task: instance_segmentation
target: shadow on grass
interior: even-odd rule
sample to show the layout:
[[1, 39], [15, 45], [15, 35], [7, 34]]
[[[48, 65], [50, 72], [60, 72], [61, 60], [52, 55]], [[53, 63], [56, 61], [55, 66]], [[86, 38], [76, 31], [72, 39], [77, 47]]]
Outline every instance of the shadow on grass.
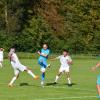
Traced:
[[23, 87], [27, 86], [28, 87], [30, 86], [41, 87], [36, 85], [31, 85], [27, 83], [20, 83], [19, 86]]
[[46, 83], [46, 86], [56, 86], [54, 85], [61, 86], [66, 85], [69, 86], [73, 86], [78, 84], [74, 83], [73, 83], [69, 85], [70, 84], [64, 84], [52, 83]]

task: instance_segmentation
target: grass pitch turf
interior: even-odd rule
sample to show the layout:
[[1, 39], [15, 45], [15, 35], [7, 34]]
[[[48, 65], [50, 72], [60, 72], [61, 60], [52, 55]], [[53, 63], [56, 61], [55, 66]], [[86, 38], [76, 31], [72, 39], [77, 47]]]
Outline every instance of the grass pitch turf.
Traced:
[[[0, 100], [99, 100], [95, 97], [97, 96], [96, 87], [96, 77], [100, 72], [99, 68], [96, 72], [92, 72], [91, 69], [91, 67], [95, 65], [98, 61], [99, 63], [99, 59], [73, 59], [74, 63], [71, 68], [71, 74], [72, 80], [74, 84], [72, 87], [68, 87], [66, 83], [67, 83], [66, 79], [66, 75], [62, 75], [62, 76], [59, 81], [59, 84], [58, 84], [54, 86], [50, 83], [53, 83], [56, 75], [58, 71], [60, 64], [58, 60], [54, 61], [49, 61], [49, 64], [50, 62], [52, 66], [51, 69], [47, 70], [46, 75], [46, 84], [47, 84], [43, 89], [40, 85], [40, 79], [38, 80], [37, 81], [32, 79], [32, 77], [25, 73], [26, 72], [21, 73], [19, 79], [15, 82], [15, 86], [11, 88], [10, 89], [7, 85], [12, 78], [13, 76], [13, 70], [11, 66], [9, 61], [7, 60], [4, 61], [4, 66], [1, 70], [0, 68]], [[21, 59], [22, 64], [23, 64], [30, 67], [35, 74], [40, 75], [40, 68], [38, 64], [37, 65], [37, 60], [31, 59]]]

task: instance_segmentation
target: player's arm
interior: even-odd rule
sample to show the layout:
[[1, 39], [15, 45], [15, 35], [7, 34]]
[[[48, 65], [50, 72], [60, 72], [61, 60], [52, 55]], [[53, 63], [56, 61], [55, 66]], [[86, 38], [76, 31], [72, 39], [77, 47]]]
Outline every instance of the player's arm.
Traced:
[[93, 72], [94, 71], [98, 68], [100, 67], [100, 63], [98, 63], [98, 65], [97, 63], [95, 67], [92, 67]]
[[38, 50], [38, 54], [42, 56], [47, 57], [49, 53], [45, 54], [44, 54], [39, 51]]
[[73, 64], [73, 62], [70, 56], [69, 57], [68, 64], [71, 65]]
[[50, 58], [49, 60], [53, 61], [57, 59], [58, 58]]
[[57, 56], [59, 57], [52, 58], [49, 60], [53, 61], [59, 59], [60, 59], [61, 56]]
[[9, 52], [8, 57], [9, 60], [14, 62], [15, 64], [14, 56], [13, 58], [12, 53], [11, 55]]
[[13, 56], [11, 56], [11, 61], [15, 63], [17, 62], [15, 61]]
[[8, 58], [11, 62], [11, 54], [10, 53], [8, 54]]

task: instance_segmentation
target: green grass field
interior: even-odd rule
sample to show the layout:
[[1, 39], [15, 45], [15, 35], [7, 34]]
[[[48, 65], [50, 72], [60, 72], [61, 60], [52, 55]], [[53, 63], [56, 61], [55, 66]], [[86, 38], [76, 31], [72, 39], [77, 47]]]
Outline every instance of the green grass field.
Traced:
[[[99, 59], [73, 59], [74, 63], [72, 66], [71, 76], [74, 84], [76, 84], [71, 87], [69, 87], [65, 84], [67, 83], [65, 75], [64, 74], [60, 80], [59, 79], [59, 84], [58, 84], [55, 86], [51, 85], [50, 83], [54, 82], [55, 77], [59, 68], [59, 61], [49, 61], [50, 64], [51, 62], [52, 68], [49, 70], [47, 70], [46, 77], [46, 84], [47, 84], [43, 89], [40, 85], [40, 80], [37, 81], [32, 79], [32, 77], [31, 77], [25, 73], [21, 73], [19, 79], [15, 82], [15, 86], [13, 88], [9, 88], [7, 85], [10, 80], [12, 79], [13, 75], [13, 69], [12, 69], [9, 61], [7, 60], [4, 61], [4, 68], [2, 69], [0, 69], [0, 100], [99, 100], [95, 97], [97, 96], [96, 88], [96, 77], [99, 73], [100, 72], [98, 68], [97, 72], [92, 72], [90, 68], [98, 62], [99, 62]], [[40, 69], [38, 63], [37, 65], [37, 60], [27, 59], [22, 59], [21, 62], [25, 65], [29, 66], [29, 68], [33, 68], [32, 69], [36, 74], [40, 75]]]

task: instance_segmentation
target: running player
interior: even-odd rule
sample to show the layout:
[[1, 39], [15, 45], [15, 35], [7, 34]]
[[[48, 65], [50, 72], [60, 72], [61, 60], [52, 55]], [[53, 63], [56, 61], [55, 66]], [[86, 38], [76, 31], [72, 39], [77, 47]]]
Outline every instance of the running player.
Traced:
[[2, 48], [0, 48], [0, 67], [2, 68], [3, 67], [2, 62], [3, 64], [3, 53], [4, 49]]
[[56, 59], [60, 59], [61, 67], [60, 65], [59, 73], [57, 75], [54, 83], [56, 84], [57, 83], [59, 78], [62, 74], [64, 71], [66, 73], [68, 82], [68, 86], [71, 86], [72, 84], [70, 76], [70, 64], [72, 64], [72, 60], [70, 56], [69, 55], [67, 50], [63, 50], [63, 54], [62, 55], [55, 58]]
[[40, 65], [41, 69], [41, 74], [42, 72], [41, 77], [41, 86], [44, 86], [45, 74], [46, 68], [51, 66], [50, 65], [50, 63], [48, 66], [47, 61], [49, 54], [50, 50], [48, 49], [48, 45], [47, 44], [43, 44], [43, 47], [41, 51], [38, 51], [38, 53], [40, 56], [38, 60], [38, 64]]
[[8, 85], [10, 87], [14, 86], [13, 85], [13, 84], [18, 77], [20, 72], [21, 70], [21, 72], [25, 71], [26, 72], [30, 75], [35, 79], [36, 79], [40, 78], [33, 73], [32, 72], [32, 71], [25, 66], [21, 64], [15, 52], [15, 48], [11, 48], [8, 56], [10, 60], [13, 70], [14, 68], [14, 73], [15, 75], [12, 79]]
[[[100, 100], [100, 75], [98, 75], [97, 80], [97, 85], [96, 85], [98, 93], [98, 97]], [[92, 69], [93, 71], [97, 71], [95, 70], [100, 67], [100, 63], [99, 63], [94, 67]]]

